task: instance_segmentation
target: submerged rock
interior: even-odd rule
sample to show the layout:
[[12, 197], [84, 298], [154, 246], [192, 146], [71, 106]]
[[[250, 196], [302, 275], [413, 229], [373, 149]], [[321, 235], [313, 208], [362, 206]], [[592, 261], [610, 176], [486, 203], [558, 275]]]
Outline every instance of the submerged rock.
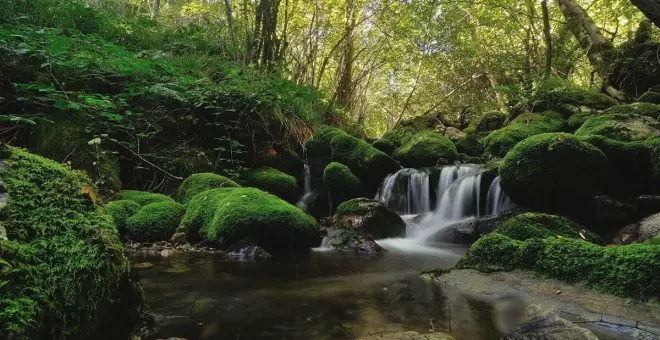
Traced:
[[226, 255], [232, 258], [235, 258], [241, 261], [256, 261], [263, 260], [271, 258], [270, 254], [262, 248], [257, 246], [251, 245], [241, 247], [237, 249], [231, 250]]
[[618, 244], [626, 244], [643, 242], [651, 239], [660, 236], [660, 214], [656, 214], [647, 217], [635, 223], [626, 226], [619, 231], [614, 238], [614, 242]]

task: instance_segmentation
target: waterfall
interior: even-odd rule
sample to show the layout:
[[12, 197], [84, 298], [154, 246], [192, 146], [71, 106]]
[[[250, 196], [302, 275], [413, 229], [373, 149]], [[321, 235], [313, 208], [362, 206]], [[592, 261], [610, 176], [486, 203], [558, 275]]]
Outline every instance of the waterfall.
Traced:
[[303, 211], [308, 212], [310, 205], [315, 197], [315, 193], [313, 191], [311, 181], [311, 173], [309, 165], [306, 162], [304, 165], [304, 190], [303, 194], [299, 200], [296, 205]]
[[[408, 237], [422, 241], [435, 234], [442, 228], [455, 223], [475, 218], [496, 214], [514, 207], [513, 203], [503, 191], [500, 186], [500, 179], [491, 175], [486, 175], [481, 166], [472, 164], [447, 166], [440, 169], [439, 177], [432, 175], [432, 170], [403, 169], [385, 179], [375, 198], [391, 209], [401, 214], [410, 215], [427, 213], [419, 218], [407, 219], [411, 221], [408, 231]], [[437, 186], [430, 185], [432, 177], [437, 177]], [[434, 196], [436, 201], [434, 208], [432, 200]]]

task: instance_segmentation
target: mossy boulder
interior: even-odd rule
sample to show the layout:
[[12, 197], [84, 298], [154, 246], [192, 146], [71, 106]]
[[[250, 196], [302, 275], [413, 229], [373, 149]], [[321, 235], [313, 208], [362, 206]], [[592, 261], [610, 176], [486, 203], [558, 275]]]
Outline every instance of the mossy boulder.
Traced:
[[593, 113], [579, 113], [571, 116], [567, 121], [567, 131], [574, 132], [580, 128], [587, 120], [595, 116], [594, 115]]
[[320, 244], [320, 231], [315, 220], [301, 210], [273, 195], [255, 188], [222, 188], [208, 190], [194, 197], [189, 203], [184, 217], [180, 226], [187, 231], [189, 240], [202, 239], [224, 248], [231, 246], [239, 242], [243, 242], [262, 247], [272, 254], [284, 252], [291, 250], [304, 250]]
[[185, 204], [196, 195], [204, 191], [211, 189], [225, 187], [240, 187], [240, 185], [227, 177], [212, 173], [198, 173], [190, 176], [185, 179], [180, 186], [177, 192], [176, 198], [180, 203]]
[[401, 127], [394, 130], [388, 132], [384, 134], [381, 138], [382, 139], [390, 141], [397, 148], [401, 146], [407, 142], [409, 138], [415, 135], [420, 131], [412, 127]]
[[603, 115], [610, 114], [619, 114], [623, 115], [627, 114], [631, 114], [649, 117], [658, 120], [660, 119], [660, 105], [650, 103], [640, 102], [630, 104], [613, 106], [602, 112]]
[[517, 117], [506, 126], [500, 129], [494, 131], [484, 138], [484, 146], [487, 152], [498, 157], [502, 157], [518, 143], [527, 138], [538, 134], [563, 131], [566, 127], [565, 121], [559, 113], [549, 111], [542, 113], [528, 113], [522, 114]]
[[525, 241], [519, 241], [497, 233], [492, 233], [483, 237], [473, 244], [466, 255], [457, 266], [461, 268], [473, 268], [484, 271], [512, 270], [518, 267], [533, 270], [539, 275], [562, 280], [572, 283], [582, 283], [589, 287], [616, 295], [630, 297], [641, 300], [651, 299], [660, 297], [660, 275], [657, 269], [660, 258], [660, 246], [651, 244], [636, 244], [612, 247], [604, 247], [579, 239], [562, 237], [532, 238]]
[[344, 134], [335, 136], [331, 142], [331, 160], [345, 165], [351, 169], [351, 171], [359, 177], [367, 194], [375, 193], [383, 179], [390, 173], [394, 172], [400, 168], [399, 164], [391, 157], [362, 140], [355, 137]]
[[651, 164], [652, 187], [652, 191], [656, 193], [660, 193], [660, 136], [656, 136], [648, 139], [643, 142], [648, 151], [650, 156]]
[[332, 162], [325, 168], [323, 178], [324, 185], [331, 195], [332, 197], [332, 203], [336, 206], [347, 200], [360, 196], [361, 192], [361, 183], [358, 177], [352, 173], [348, 167], [338, 162]]
[[616, 100], [609, 96], [603, 93], [587, 89], [573, 84], [561, 79], [552, 77], [554, 78], [549, 78], [542, 82], [536, 87], [532, 97], [532, 105], [542, 110], [553, 110], [569, 114], [579, 111], [569, 108], [572, 106], [578, 108], [583, 107], [602, 110], [618, 104]]
[[581, 141], [572, 135], [563, 133], [548, 133], [530, 137], [519, 143], [506, 155], [500, 167], [501, 187], [519, 205], [542, 209], [556, 209], [569, 208], [603, 191], [608, 171], [608, 164], [607, 157], [599, 149], [588, 143]]
[[134, 201], [130, 200], [118, 200], [108, 203], [106, 206], [106, 211], [112, 216], [120, 236], [122, 239], [126, 234], [126, 223], [128, 219], [140, 210], [140, 205]]
[[418, 133], [411, 137], [400, 147], [396, 149], [394, 156], [400, 163], [406, 167], [416, 168], [450, 164], [454, 162], [458, 157], [458, 153], [454, 144], [450, 139], [437, 133], [425, 131]]
[[126, 239], [135, 242], [152, 242], [169, 240], [177, 228], [185, 212], [185, 207], [178, 203], [171, 201], [163, 201], [148, 204], [140, 208], [137, 213], [130, 217], [126, 221]]
[[471, 156], [479, 156], [483, 154], [484, 150], [483, 139], [480, 135], [475, 133], [476, 134], [468, 134], [465, 139], [459, 141], [455, 143], [456, 148], [459, 153], [465, 154]]
[[136, 202], [140, 207], [151, 203], [168, 201], [172, 202], [174, 201], [171, 197], [161, 194], [148, 192], [144, 191], [130, 190], [124, 190], [119, 193], [118, 198], [121, 200], [128, 200]]
[[377, 149], [391, 156], [393, 153], [396, 147], [392, 141], [385, 139], [379, 139], [372, 142], [372, 146]]
[[379, 202], [372, 199], [362, 198], [357, 198], [342, 203], [338, 206], [336, 214], [333, 217], [333, 227], [337, 229], [356, 229], [366, 234], [375, 239], [405, 236], [406, 228], [405, 222], [394, 212], [388, 209]]
[[655, 119], [649, 117], [632, 114], [607, 114], [592, 117], [586, 120], [583, 124], [575, 133], [576, 136], [601, 135], [615, 140], [628, 141], [642, 140], [652, 136], [656, 136], [660, 135], [660, 123]]
[[316, 130], [313, 138], [308, 141], [305, 146], [307, 153], [308, 157], [330, 157], [331, 151], [331, 142], [334, 137], [340, 135], [346, 135], [346, 133], [340, 129], [324, 125]]
[[87, 176], [55, 162], [12, 147], [3, 147], [2, 154], [8, 157], [0, 171], [0, 176], [7, 186], [10, 197], [9, 203], [2, 212], [2, 224], [6, 229], [8, 239], [0, 240], [0, 326], [0, 337], [10, 339], [127, 338], [136, 321], [142, 301], [142, 294], [138, 283], [132, 279], [129, 263], [125, 255], [111, 216], [104, 211]]
[[499, 223], [494, 232], [501, 234], [520, 241], [524, 241], [531, 238], [545, 238], [553, 236], [561, 236], [582, 239], [595, 243], [602, 243], [601, 238], [596, 234], [590, 231], [565, 217], [547, 214], [529, 212], [516, 215]]
[[508, 117], [505, 113], [498, 111], [490, 111], [485, 113], [478, 118], [473, 121], [466, 130], [466, 132], [471, 133], [475, 133], [491, 131], [499, 129], [503, 127]]
[[652, 89], [646, 92], [638, 98], [638, 101], [647, 103], [660, 104], [660, 86], [657, 90], [657, 91]]
[[271, 193], [289, 202], [296, 202], [300, 196], [301, 193], [296, 178], [292, 176], [273, 168], [267, 167], [250, 169], [241, 174], [241, 178], [247, 186], [255, 187]]

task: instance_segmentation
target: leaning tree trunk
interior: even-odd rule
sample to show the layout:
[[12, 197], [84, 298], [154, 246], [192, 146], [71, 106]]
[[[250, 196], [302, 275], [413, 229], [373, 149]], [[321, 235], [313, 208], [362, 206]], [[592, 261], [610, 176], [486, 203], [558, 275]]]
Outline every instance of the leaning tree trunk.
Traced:
[[542, 0], [541, 4], [542, 8], [543, 24], [544, 30], [543, 28], [546, 48], [546, 60], [545, 71], [544, 73], [546, 77], [551, 76], [552, 72], [552, 39], [550, 27], [549, 10], [548, 12], [547, 0]]
[[632, 4], [634, 5], [648, 18], [658, 27], [660, 27], [660, 1], [656, 0], [631, 0]]

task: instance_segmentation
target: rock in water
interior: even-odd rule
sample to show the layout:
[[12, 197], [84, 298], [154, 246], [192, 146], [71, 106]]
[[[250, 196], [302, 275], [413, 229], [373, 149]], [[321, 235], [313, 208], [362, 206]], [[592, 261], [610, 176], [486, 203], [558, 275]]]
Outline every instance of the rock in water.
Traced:
[[345, 251], [366, 254], [376, 254], [382, 252], [383, 250], [374, 240], [360, 231], [352, 229], [341, 229], [337, 230], [330, 230], [327, 235], [323, 240], [321, 246], [323, 248], [333, 248], [341, 251]]
[[352, 229], [360, 231], [376, 239], [405, 236], [406, 226], [404, 221], [395, 213], [376, 200], [364, 198], [357, 198], [345, 202], [339, 205], [337, 212], [333, 218], [332, 224], [334, 229]]

